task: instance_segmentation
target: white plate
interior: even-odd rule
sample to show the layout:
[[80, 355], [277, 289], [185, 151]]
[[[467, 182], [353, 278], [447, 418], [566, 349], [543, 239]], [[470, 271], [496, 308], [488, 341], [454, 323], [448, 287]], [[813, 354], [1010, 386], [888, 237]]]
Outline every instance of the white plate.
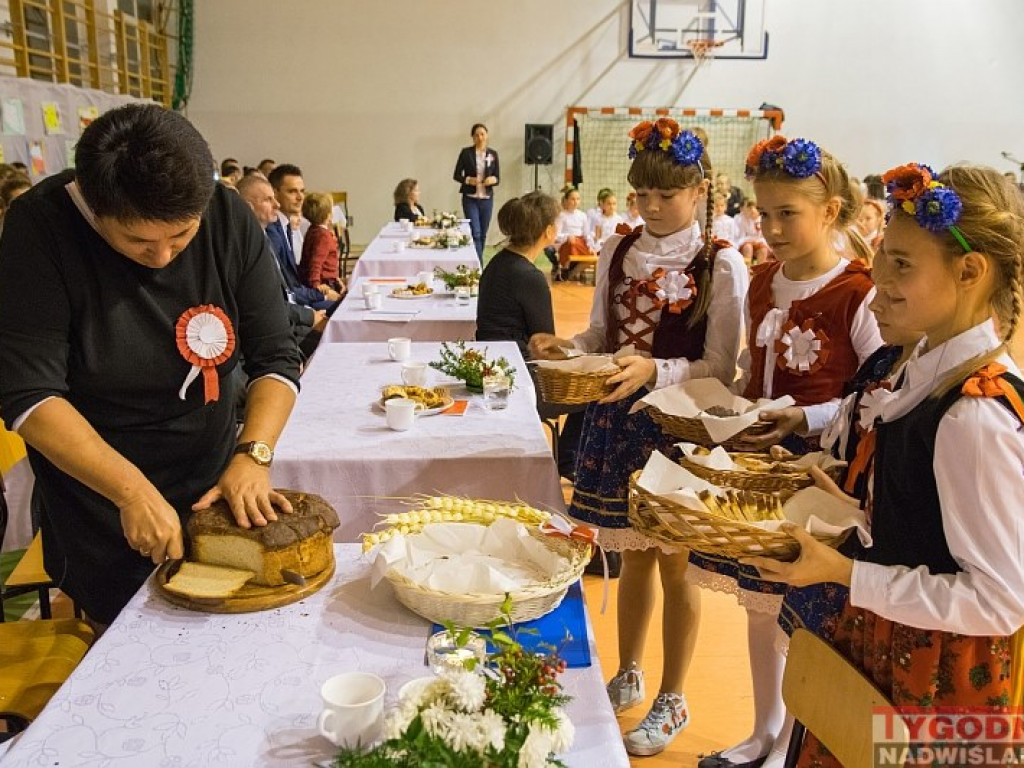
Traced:
[[432, 291], [431, 293], [421, 294], [387, 294], [390, 298], [404, 300], [414, 300], [430, 298], [435, 295]]
[[[439, 406], [433, 408], [417, 410], [415, 415], [422, 416], [430, 416], [438, 414], [446, 410], [454, 405], [455, 400], [449, 395], [448, 399]], [[374, 403], [378, 410], [385, 413], [385, 408], [383, 402], [378, 399]]]

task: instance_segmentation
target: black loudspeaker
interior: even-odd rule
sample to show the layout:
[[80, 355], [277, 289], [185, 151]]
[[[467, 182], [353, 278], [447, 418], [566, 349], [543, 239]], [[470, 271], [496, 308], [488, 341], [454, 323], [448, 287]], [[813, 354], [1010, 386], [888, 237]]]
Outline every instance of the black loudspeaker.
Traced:
[[550, 165], [553, 161], [553, 124], [525, 124], [525, 143], [524, 154], [526, 163], [532, 165]]

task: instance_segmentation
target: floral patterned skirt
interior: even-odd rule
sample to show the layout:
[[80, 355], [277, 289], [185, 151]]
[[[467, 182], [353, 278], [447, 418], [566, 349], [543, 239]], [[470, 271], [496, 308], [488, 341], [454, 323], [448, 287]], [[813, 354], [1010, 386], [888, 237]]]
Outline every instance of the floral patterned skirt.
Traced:
[[[1013, 700], [1012, 686], [1013, 661], [1010, 637], [970, 637], [946, 632], [913, 628], [884, 619], [873, 613], [847, 605], [840, 616], [832, 644], [846, 658], [869, 677], [895, 706], [1019, 706], [1022, 702]], [[814, 736], [807, 732], [798, 765], [818, 768], [837, 768], [841, 765]]]
[[[647, 392], [642, 389], [633, 395], [615, 403], [603, 405], [592, 404], [586, 409], [577, 458], [574, 491], [568, 514], [579, 521], [612, 531], [619, 529], [634, 535], [628, 519], [628, 481], [632, 473], [643, 468], [653, 451], [658, 450], [668, 455], [672, 454], [676, 440], [663, 432], [644, 410], [632, 415], [628, 411]], [[611, 549], [617, 549], [611, 536], [601, 542]]]

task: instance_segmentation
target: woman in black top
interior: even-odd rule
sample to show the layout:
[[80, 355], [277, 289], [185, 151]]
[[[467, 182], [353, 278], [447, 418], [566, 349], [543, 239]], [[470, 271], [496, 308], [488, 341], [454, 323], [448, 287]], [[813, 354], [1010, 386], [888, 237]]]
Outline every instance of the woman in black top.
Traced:
[[553, 198], [540, 192], [534, 192], [509, 201], [498, 212], [499, 229], [509, 238], [508, 246], [492, 257], [482, 274], [479, 290], [476, 340], [481, 341], [511, 340], [516, 342], [525, 359], [529, 338], [535, 333], [552, 333], [554, 325], [550, 291], [545, 275], [532, 264], [536, 258], [555, 241], [555, 219], [560, 208]]
[[395, 208], [394, 221], [408, 220], [415, 223], [417, 219], [425, 216], [424, 210], [419, 203], [419, 196], [420, 192], [417, 179], [405, 178], [396, 187], [393, 194]]
[[[241, 527], [266, 524], [291, 505], [271, 488], [269, 474], [272, 449], [287, 420], [298, 389], [299, 356], [289, 324], [279, 276], [260, 226], [241, 197], [212, 180], [213, 161], [205, 141], [184, 117], [155, 105], [132, 104], [103, 114], [84, 131], [77, 146], [75, 169], [50, 177], [16, 200], [5, 220], [0, 252], [0, 402], [6, 425], [24, 438], [35, 477], [35, 499], [41, 510], [46, 570], [95, 623], [110, 624], [158, 563], [183, 557], [182, 524], [190, 513], [224, 497]], [[250, 381], [244, 427], [237, 439], [233, 392], [237, 365], [242, 365]]]
[[460, 185], [464, 212], [470, 223], [472, 235], [478, 256], [482, 262], [484, 248], [493, 208], [493, 187], [499, 185], [500, 177], [498, 154], [487, 146], [488, 131], [485, 125], [477, 123], [472, 127], [471, 134], [474, 144], [461, 150], [458, 158], [453, 177]]

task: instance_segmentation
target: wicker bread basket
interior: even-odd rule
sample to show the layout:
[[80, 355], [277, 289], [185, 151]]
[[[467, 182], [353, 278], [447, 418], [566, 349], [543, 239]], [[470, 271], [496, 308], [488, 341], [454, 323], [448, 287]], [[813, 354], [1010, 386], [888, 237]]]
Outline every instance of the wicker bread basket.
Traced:
[[551, 404], [570, 405], [579, 405], [597, 401], [609, 394], [614, 387], [607, 385], [607, 379], [619, 371], [589, 372], [571, 371], [539, 365], [535, 367], [536, 379], [543, 401]]
[[722, 443], [714, 442], [700, 418], [696, 417], [684, 417], [668, 414], [653, 405], [646, 408], [651, 417], [665, 433], [682, 440], [710, 448], [719, 445], [731, 451], [741, 451], [750, 446], [740, 442], [741, 437], [763, 434], [771, 430], [771, 424], [759, 421], [750, 427]]
[[[676, 546], [682, 546], [701, 553], [732, 558], [762, 556], [784, 561], [793, 560], [800, 551], [796, 540], [785, 532], [768, 531], [740, 519], [735, 519], [707, 511], [692, 510], [664, 497], [649, 492], [639, 486], [638, 479], [641, 473], [637, 472], [630, 478], [628, 518], [637, 530], [659, 541]], [[734, 490], [718, 501], [718, 505], [738, 518], [743, 518], [742, 508], [757, 509], [757, 516], [763, 519], [781, 516], [782, 502], [778, 495]], [[819, 541], [836, 548], [845, 540], [845, 535], [837, 537], [815, 536]]]
[[[454, 594], [433, 590], [411, 581], [391, 568], [385, 576], [393, 586], [398, 600], [415, 613], [439, 624], [450, 622], [462, 627], [485, 628], [488, 623], [502, 617], [501, 609], [506, 594]], [[573, 539], [542, 534], [536, 526], [528, 526], [529, 534], [566, 559], [567, 567], [547, 580], [510, 593], [512, 621], [516, 623], [535, 619], [545, 615], [558, 607], [570, 586], [580, 578], [591, 554], [589, 544]]]
[[[806, 469], [782, 462], [772, 462], [773, 468], [767, 472], [749, 469], [726, 470], [709, 468], [684, 455], [680, 460], [681, 465], [692, 474], [713, 484], [727, 488], [779, 495], [783, 502], [800, 490], [814, 484], [812, 477]], [[837, 484], [841, 480], [845, 465], [839, 463], [824, 470]], [[749, 458], [766, 461], [766, 454], [734, 452], [729, 454], [733, 460]]]

